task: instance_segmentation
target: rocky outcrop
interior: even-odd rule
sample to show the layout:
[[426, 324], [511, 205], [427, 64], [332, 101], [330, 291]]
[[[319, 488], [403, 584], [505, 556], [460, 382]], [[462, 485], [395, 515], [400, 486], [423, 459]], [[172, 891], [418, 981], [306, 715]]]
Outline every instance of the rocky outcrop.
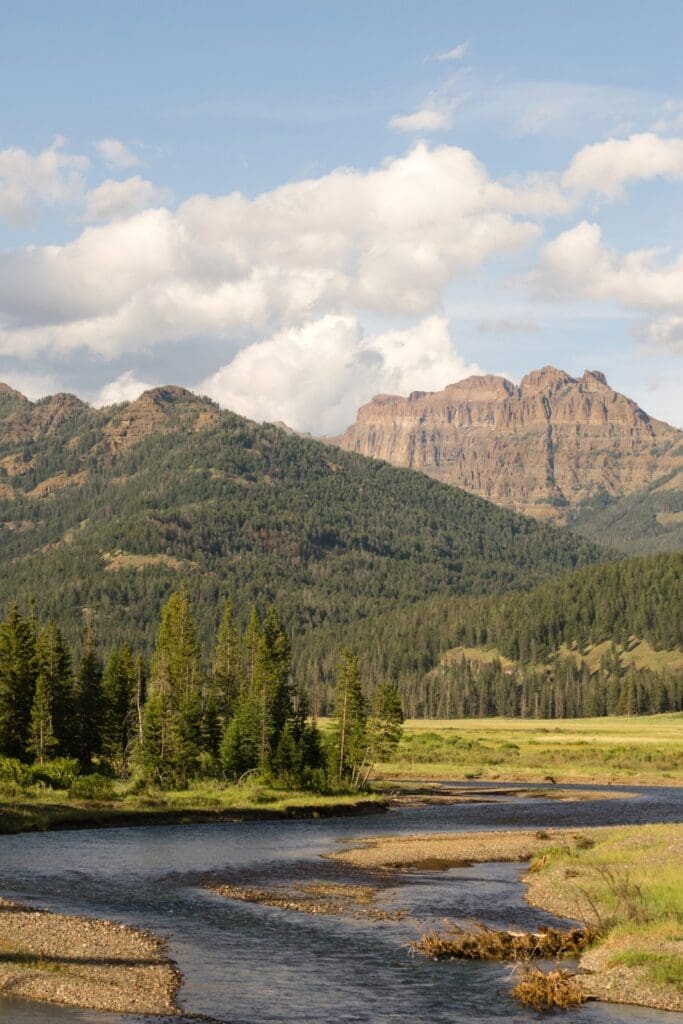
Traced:
[[221, 415], [218, 407], [208, 399], [204, 399], [183, 388], [175, 386], [166, 386], [152, 389], [143, 393], [137, 400], [119, 406], [107, 420], [104, 427], [104, 444], [107, 451], [116, 452], [136, 444], [152, 433], [161, 433], [180, 428], [201, 429], [215, 424]]
[[586, 371], [580, 379], [550, 366], [529, 373], [518, 385], [495, 375], [472, 376], [435, 393], [416, 391], [407, 397], [378, 395], [359, 410], [356, 422], [340, 437], [327, 439], [339, 447], [417, 470], [500, 504], [541, 517], [563, 521], [571, 508], [600, 495], [616, 497], [638, 491], [677, 466], [676, 447], [683, 436], [679, 430], [650, 417], [631, 400], [612, 389], [601, 371]]
[[67, 486], [81, 486], [88, 474], [78, 468], [42, 476], [28, 489], [20, 480], [39, 469], [33, 449], [47, 438], [57, 437], [65, 452], [81, 450], [83, 462], [92, 457], [112, 457], [138, 443], [150, 435], [178, 431], [196, 431], [216, 425], [221, 414], [215, 403], [177, 386], [158, 387], [145, 392], [137, 400], [98, 410], [70, 394], [58, 394], [33, 402], [6, 385], [0, 384], [0, 500], [16, 497], [16, 486], [20, 487], [28, 498], [42, 499]]

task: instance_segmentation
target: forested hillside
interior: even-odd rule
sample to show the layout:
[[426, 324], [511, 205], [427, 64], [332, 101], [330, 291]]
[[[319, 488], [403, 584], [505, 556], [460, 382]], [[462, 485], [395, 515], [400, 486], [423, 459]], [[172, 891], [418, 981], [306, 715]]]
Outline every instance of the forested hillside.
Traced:
[[660, 478], [644, 490], [615, 500], [605, 500], [578, 508], [570, 521], [571, 529], [593, 541], [634, 554], [642, 554], [666, 551], [683, 550], [683, 444], [674, 452], [680, 467]]
[[[674, 553], [612, 562], [586, 568], [523, 593], [510, 593], [488, 598], [445, 599], [441, 597], [358, 625], [355, 642], [366, 654], [366, 670], [370, 678], [399, 678], [408, 715], [434, 717], [480, 714], [536, 715], [544, 717], [622, 713], [645, 713], [680, 709], [683, 705], [683, 553]], [[311, 639], [306, 676], [318, 680], [322, 693], [329, 670], [324, 660], [332, 638], [319, 635]]]
[[4, 594], [24, 605], [33, 596], [40, 618], [52, 617], [72, 640], [79, 636], [81, 609], [92, 608], [99, 636], [150, 651], [162, 601], [186, 578], [205, 640], [214, 633], [224, 597], [232, 597], [242, 626], [252, 604], [276, 603], [294, 638], [296, 670], [304, 670], [310, 633], [325, 622], [349, 633], [365, 619], [408, 608], [433, 595], [483, 594], [533, 586], [540, 580], [595, 561], [601, 550], [563, 531], [547, 527], [425, 477], [239, 418], [179, 388], [153, 390], [129, 405], [96, 411], [66, 395], [32, 404], [6, 389], [2, 408], [0, 518], [3, 524], [0, 552], [0, 585]]

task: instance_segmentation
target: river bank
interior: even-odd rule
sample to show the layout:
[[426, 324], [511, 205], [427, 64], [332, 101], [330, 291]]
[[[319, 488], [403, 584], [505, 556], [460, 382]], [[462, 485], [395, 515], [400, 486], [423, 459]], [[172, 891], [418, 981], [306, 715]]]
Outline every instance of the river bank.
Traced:
[[148, 1014], [173, 1016], [177, 1013], [176, 994], [180, 984], [180, 975], [168, 956], [163, 942], [152, 934], [103, 920], [71, 916], [33, 909], [0, 898], [0, 994], [62, 1005], [110, 1012]]
[[576, 984], [584, 998], [683, 1012], [683, 942], [680, 937], [683, 906], [680, 865], [683, 861], [683, 825], [647, 825], [643, 826], [466, 833], [451, 835], [387, 836], [370, 839], [363, 845], [329, 855], [333, 859], [363, 870], [392, 871], [441, 871], [491, 861], [530, 862], [530, 871], [522, 880], [527, 886], [526, 900], [550, 913], [586, 924], [600, 933], [600, 939], [580, 958]]
[[189, 792], [185, 794], [164, 794], [157, 797], [134, 798], [117, 801], [73, 800], [66, 792], [32, 797], [24, 794], [10, 802], [0, 800], [0, 835], [74, 829], [107, 828], [165, 825], [188, 825], [360, 815], [380, 812], [388, 806], [387, 798], [381, 795], [319, 796], [308, 793], [265, 792], [257, 796], [241, 795], [236, 800], [233, 794], [212, 794], [208, 799]]
[[[319, 795], [303, 792], [274, 790], [264, 787], [236, 791], [238, 787], [221, 790], [197, 790], [126, 797], [116, 800], [75, 800], [66, 792], [24, 792], [10, 801], [0, 799], [0, 835], [57, 830], [168, 825], [188, 825], [353, 816], [376, 813], [392, 807], [449, 804], [493, 803], [514, 798], [568, 801], [595, 800], [595, 791], [548, 786], [530, 789], [520, 785], [501, 785], [483, 792], [444, 786], [426, 781], [392, 779], [379, 782], [372, 791], [364, 794]], [[599, 799], [630, 799], [634, 794], [606, 788]]]

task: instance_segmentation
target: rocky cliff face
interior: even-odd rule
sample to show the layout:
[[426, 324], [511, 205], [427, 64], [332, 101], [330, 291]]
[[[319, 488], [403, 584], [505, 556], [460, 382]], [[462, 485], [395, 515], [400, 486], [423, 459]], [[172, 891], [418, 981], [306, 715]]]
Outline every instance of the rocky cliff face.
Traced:
[[599, 495], [615, 497], [636, 492], [677, 466], [676, 448], [683, 435], [673, 427], [651, 418], [630, 399], [612, 390], [601, 372], [587, 370], [579, 380], [551, 366], [529, 373], [518, 385], [496, 375], [472, 376], [435, 393], [414, 392], [407, 397], [379, 395], [359, 410], [356, 422], [341, 437], [327, 439], [339, 447], [420, 471], [497, 503], [544, 518], [564, 520], [572, 508]]

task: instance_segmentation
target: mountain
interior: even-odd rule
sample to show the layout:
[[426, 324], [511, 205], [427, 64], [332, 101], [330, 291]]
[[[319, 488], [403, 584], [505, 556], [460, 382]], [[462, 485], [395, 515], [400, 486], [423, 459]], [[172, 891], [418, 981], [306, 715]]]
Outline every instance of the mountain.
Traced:
[[568, 521], [571, 529], [595, 541], [634, 554], [642, 554], [660, 551], [683, 551], [683, 437], [677, 446], [672, 449], [670, 455], [677, 468], [655, 480], [642, 490], [619, 499], [609, 500], [599, 499], [575, 510]]
[[571, 524], [575, 511], [587, 504], [604, 508], [611, 502], [646, 489], [666, 475], [683, 470], [683, 432], [648, 416], [636, 403], [611, 389], [601, 371], [587, 371], [578, 379], [550, 366], [530, 373], [517, 385], [500, 376], [472, 376], [436, 392], [414, 392], [407, 397], [378, 395], [359, 410], [355, 424], [329, 442], [345, 449], [421, 471], [444, 483], [453, 484], [496, 503], [542, 519]]
[[207, 638], [214, 629], [224, 596], [231, 595], [243, 621], [251, 602], [277, 602], [289, 625], [296, 627], [299, 663], [304, 665], [306, 640], [324, 623], [353, 624], [393, 608], [413, 606], [433, 595], [494, 593], [514, 587], [523, 588], [601, 558], [602, 549], [583, 539], [519, 515], [423, 476], [238, 417], [183, 389], [168, 386], [147, 391], [137, 401], [97, 410], [70, 395], [58, 395], [33, 403], [5, 387], [0, 393], [0, 587], [7, 600], [35, 598], [40, 617], [53, 616], [72, 638], [78, 631], [82, 608], [95, 608], [101, 637], [151, 645], [161, 603], [181, 579], [188, 581]]

